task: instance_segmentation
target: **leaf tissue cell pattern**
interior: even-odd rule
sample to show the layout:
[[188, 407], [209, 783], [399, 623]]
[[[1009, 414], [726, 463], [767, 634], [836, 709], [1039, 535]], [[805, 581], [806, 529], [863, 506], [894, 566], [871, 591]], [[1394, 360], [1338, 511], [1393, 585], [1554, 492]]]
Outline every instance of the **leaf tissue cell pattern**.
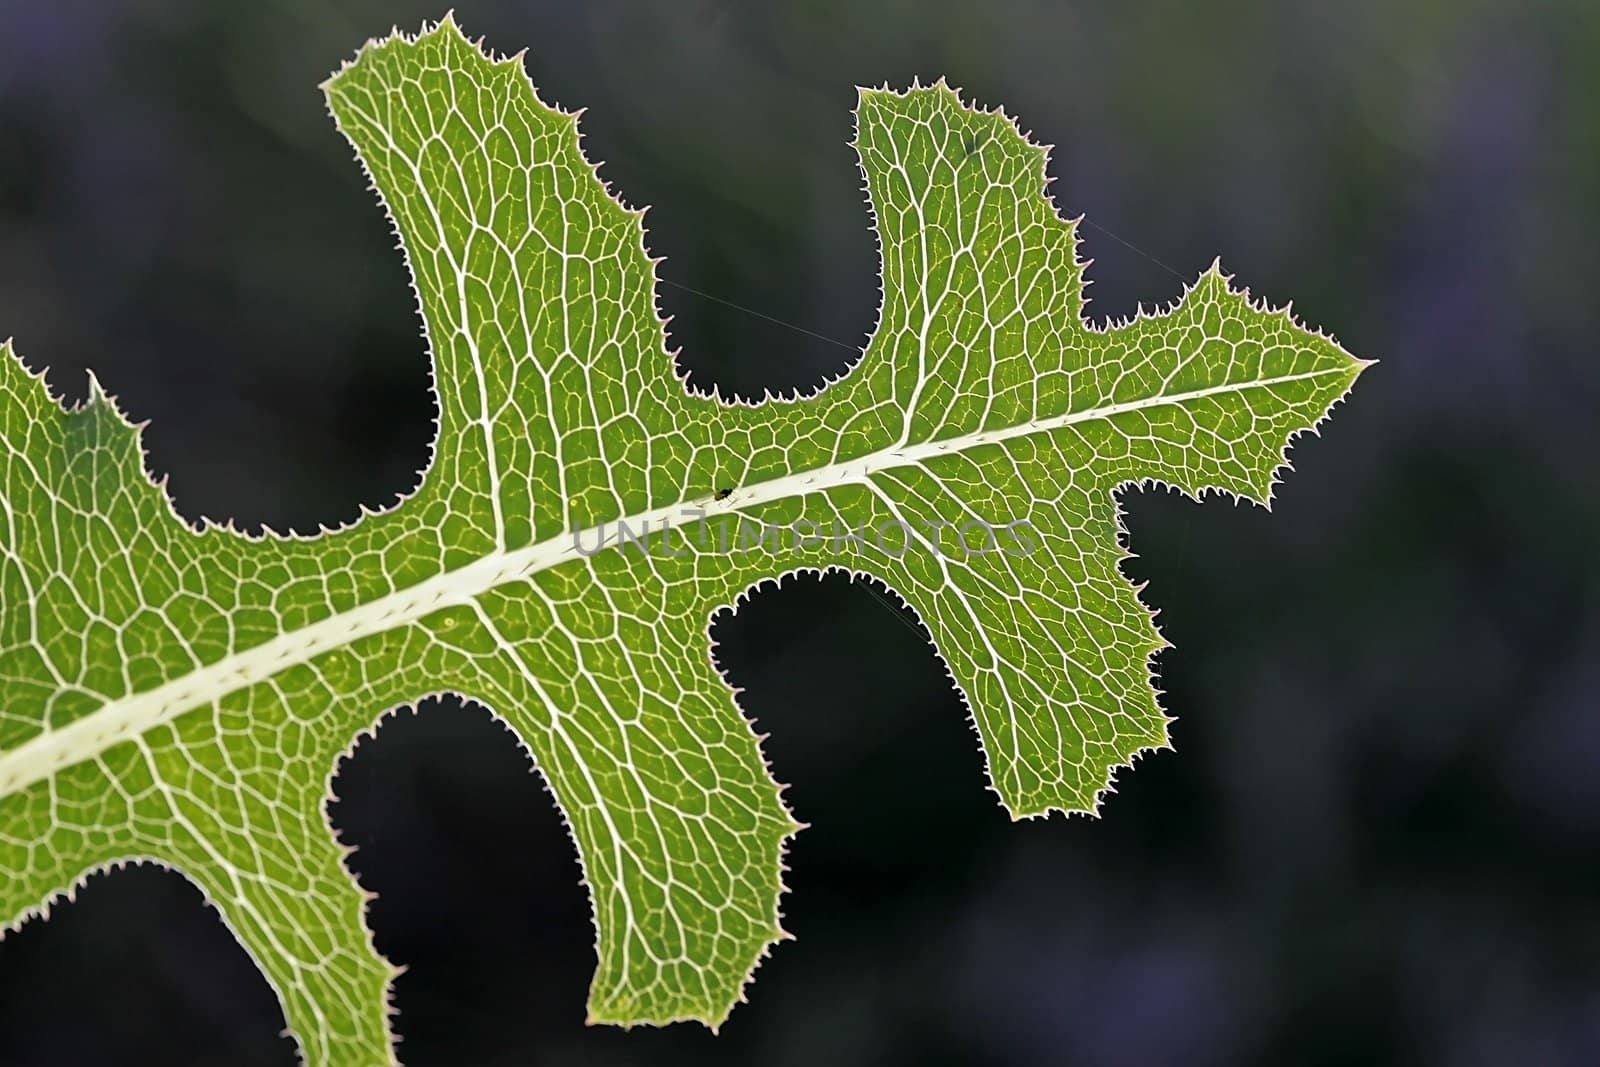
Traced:
[[[1046, 197], [1046, 154], [1001, 113], [973, 109], [944, 85], [860, 93], [856, 145], [882, 255], [881, 318], [856, 367], [814, 395], [747, 406], [687, 390], [668, 350], [641, 213], [616, 201], [580, 149], [577, 116], [541, 103], [518, 58], [493, 60], [450, 21], [369, 44], [324, 85], [327, 102], [391, 216], [409, 265], [432, 359], [439, 421], [432, 462], [414, 493], [392, 508], [311, 538], [185, 525], [146, 470], [138, 430], [94, 382], [84, 404], [65, 409], [8, 345], [0, 358], [0, 920], [17, 926], [96, 871], [132, 860], [170, 865], [199, 885], [269, 980], [308, 1063], [392, 1064], [389, 963], [377, 954], [325, 808], [338, 761], [386, 711], [447, 690], [483, 703], [512, 727], [551, 786], [580, 852], [598, 936], [589, 1020], [625, 1024], [724, 1020], [780, 929], [781, 853], [797, 826], [709, 649], [708, 620], [758, 584], [799, 568], [839, 567], [880, 578], [916, 610], [972, 712], [994, 790], [1013, 817], [1095, 811], [1115, 769], [1168, 741], [1149, 662], [1164, 641], [1123, 573], [1117, 489], [1146, 481], [1267, 501], [1290, 439], [1322, 419], [1366, 365], [1283, 312], [1253, 304], [1214, 265], [1168, 310], [1100, 328], [1085, 322], [1075, 230]], [[806, 537], [749, 551], [683, 535], [664, 552], [617, 544], [617, 524], [668, 523], [688, 506], [759, 527], [917, 531], [908, 547], [869, 538]], [[1026, 523], [1029, 552], [938, 552], [927, 529], [976, 520]]]

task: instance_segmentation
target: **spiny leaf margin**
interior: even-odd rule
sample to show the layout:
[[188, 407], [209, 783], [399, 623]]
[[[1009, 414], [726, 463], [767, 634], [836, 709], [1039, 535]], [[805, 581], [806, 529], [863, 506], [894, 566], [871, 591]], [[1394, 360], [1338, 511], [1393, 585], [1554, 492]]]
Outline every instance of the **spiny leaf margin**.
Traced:
[[[764, 956], [771, 943], [778, 938], [785, 936], [778, 925], [778, 914], [777, 910], [778, 894], [782, 892], [781, 881], [781, 866], [783, 849], [789, 837], [798, 826], [788, 813], [787, 809], [777, 797], [776, 788], [771, 795], [776, 811], [781, 812], [781, 818], [775, 818], [774, 828], [783, 831], [777, 837], [772, 856], [780, 871], [775, 880], [775, 891], [771, 897], [771, 902], [774, 937], [762, 943], [751, 962], [750, 967], [739, 980], [736, 987], [737, 999], [742, 1000], [744, 987], [753, 969]], [[1119, 331], [1137, 327], [1141, 321], [1153, 321], [1176, 314], [1183, 308], [1190, 295], [1199, 290], [1202, 286], [1211, 285], [1219, 287], [1223, 296], [1232, 297], [1236, 295], [1218, 267], [1214, 264], [1212, 269], [1201, 276], [1199, 281], [1165, 312], [1155, 315], [1146, 316], [1142, 311], [1132, 319], [1122, 323], [1109, 323], [1102, 327], [1095, 327], [1085, 322], [1081, 317], [1082, 305], [1087, 302], [1080, 289], [1076, 292], [1079, 302], [1077, 324], [1094, 333], [1107, 336]], [[735, 609], [749, 591], [765, 580], [775, 580], [779, 582], [788, 575], [808, 571], [826, 573], [832, 570], [846, 571], [854, 575], [864, 575], [874, 580], [883, 581], [882, 575], [877, 573], [875, 569], [851, 566], [827, 560], [819, 565], [802, 564], [786, 569], [775, 579], [769, 574], [734, 589], [731, 594], [722, 599], [714, 598], [711, 602], [712, 610], [702, 615], [704, 622], [703, 627], [709, 625], [709, 620], [726, 607]], [[1230, 492], [1230, 495], [1242, 495], [1232, 492], [1227, 486], [1210, 486], [1206, 485], [1192, 486], [1154, 476], [1122, 478], [1107, 494], [1113, 498], [1112, 511], [1116, 533], [1115, 535], [1120, 553], [1115, 562], [1119, 578], [1121, 561], [1127, 558], [1126, 543], [1126, 528], [1122, 521], [1121, 510], [1114, 500], [1116, 492], [1127, 485], [1140, 484], [1160, 484], [1169, 485], [1198, 499], [1209, 488], [1215, 491]], [[767, 403], [758, 405], [742, 404], [726, 400], [715, 394], [699, 394], [697, 398], [714, 400], [720, 408], [743, 410], [754, 412], [770, 411], [774, 406], [797, 407], [804, 407], [807, 401], [826, 400], [829, 395], [848, 387], [849, 382], [860, 379], [862, 373], [847, 373], [842, 375], [832, 383], [828, 383], [814, 395], [788, 398], [769, 398]], [[1288, 434], [1277, 451], [1277, 461], [1273, 466], [1265, 483], [1262, 503], [1270, 506], [1272, 486], [1276, 483], [1279, 473], [1286, 464], [1285, 457], [1288, 445], [1298, 433], [1315, 427], [1326, 414], [1329, 408], [1346, 394], [1351, 383], [1364, 365], [1358, 361], [1350, 360], [1351, 367], [1343, 389], [1334, 396], [1309, 424]], [[393, 507], [381, 512], [364, 512], [362, 519], [345, 527], [306, 539], [293, 536], [285, 537], [268, 532], [261, 537], [257, 543], [267, 543], [296, 541], [313, 543], [321, 540], [323, 536], [336, 536], [358, 528], [370, 520], [379, 519], [402, 511], [407, 503], [426, 489], [427, 476], [424, 475], [423, 482], [412, 494]], [[943, 654], [939, 654], [940, 643], [936, 639], [935, 649], [968, 709], [970, 722], [982, 741], [983, 732], [978, 720], [974, 702], [969, 696], [967, 686], [962, 683], [956, 668]], [[379, 48], [393, 41], [399, 41], [414, 44], [431, 33], [454, 31], [454, 24], [448, 18], [432, 29], [425, 29], [423, 33], [415, 37], [397, 33], [386, 41], [369, 43], [352, 63], [346, 65], [346, 70], [351, 69], [374, 48]], [[1051, 810], [1075, 810], [1064, 805], [1045, 806], [1038, 810], [1019, 810], [1016, 796], [1007, 794], [994, 779], [992, 762], [990, 768], [990, 786], [1001, 798], [1015, 818], [1046, 813]], [[998, 112], [999, 116], [1009, 124], [1019, 140], [1038, 154], [1037, 165], [1039, 184], [1038, 195], [1044, 196], [1046, 157], [1047, 149], [1041, 146], [1035, 145], [1022, 134], [1013, 120], [1005, 117], [1003, 112]], [[1076, 251], [1077, 243], [1077, 234], [1073, 225], [1061, 219], [1052, 202], [1050, 214], [1055, 224], [1065, 227], [1071, 242], [1072, 267], [1078, 278], [1082, 278], [1081, 270], [1088, 264], [1079, 261]], [[1092, 813], [1097, 811], [1104, 793], [1110, 789], [1110, 774], [1127, 763], [1113, 763], [1108, 766], [1103, 784], [1094, 789], [1087, 805], [1077, 809]], [[1165, 729], [1168, 720], [1163, 714], [1160, 721], [1161, 733], [1158, 740], [1152, 739], [1152, 743], [1135, 747], [1125, 755], [1129, 764], [1139, 753], [1162, 747], [1169, 747]], [[412, 277], [413, 289], [418, 301], [419, 309], [424, 317], [424, 321], [428, 322], [428, 311], [420, 288], [417, 282], [417, 272], [411, 261], [411, 253], [402, 239], [402, 251], [407, 255], [408, 271]], [[650, 266], [650, 307], [655, 323], [660, 329], [663, 342], [665, 337], [665, 323], [660, 314], [656, 301], [654, 259]], [[1277, 313], [1246, 299], [1250, 308], [1259, 314], [1280, 315], [1302, 333], [1307, 332], [1285, 312]], [[689, 1015], [677, 1017], [699, 1017], [714, 1025], [727, 1016], [727, 1008], [732, 1008], [730, 999], [720, 1012], [709, 1012], [698, 1015]], [[518, 74], [531, 92], [531, 86], [519, 62], [520, 56], [509, 60], [495, 60], [491, 57], [482, 56], [481, 44], [478, 48], [480, 57], [487, 58], [492, 63], [514, 63]], [[888, 292], [887, 288], [880, 288], [880, 298], [879, 327], [873, 331], [874, 340], [878, 339], [884, 328], [883, 319]], [[936, 616], [924, 618], [923, 613], [908, 599], [904, 600], [918, 616], [924, 619], [924, 626], [931, 632], [940, 621]], [[1162, 638], [1158, 644], [1146, 651], [1144, 658], [1145, 675], [1148, 684], [1150, 660], [1160, 648], [1167, 646]], [[869, 199], [869, 206], [873, 212], [873, 231], [878, 240], [881, 254], [884, 248], [883, 236], [877, 222], [877, 208]], [[763, 772], [770, 783], [770, 774], [766, 770], [766, 760], [759, 755], [758, 739], [752, 738], [752, 751]], [[956, 103], [967, 115], [976, 116], [995, 115], [997, 112], [987, 112], [973, 108], [956, 98]], [[329, 1052], [328, 1048], [318, 1045], [307, 1047], [307, 1057], [322, 1062], [321, 1054]], [[387, 1016], [387, 1004], [389, 993], [389, 982], [392, 978], [393, 970], [385, 962], [383, 966], [387, 969], [384, 985], [385, 1016]], [[679, 388], [687, 395], [693, 397], [697, 395], [683, 387], [686, 385], [682, 374], [673, 366], [672, 374]], [[636, 216], [639, 247], [643, 251], [643, 239], [642, 212], [631, 212]], [[578, 835], [573, 829], [570, 815], [565, 804], [558, 804], [562, 811], [564, 819], [568, 821], [569, 832], [573, 832], [576, 841]], [[522, 730], [508, 720], [501, 720], [518, 735], [520, 741], [527, 747]], [[439, 383], [437, 373], [433, 379], [436, 400], [443, 410], [444, 399], [439, 393]], [[1140, 604], [1140, 609], [1154, 634], [1154, 627], [1151, 621], [1153, 615], [1145, 605]], [[729, 688], [714, 664], [710, 664], [719, 684], [727, 693]], [[599, 904], [595, 901], [597, 938], [603, 939], [604, 935], [599, 925]], [[663, 343], [660, 353], [645, 353], [651, 356], [664, 355], [670, 366], [671, 354], [667, 353]], [[366, 948], [371, 949], [370, 935], [365, 932], [364, 924], [359, 924], [365, 937]], [[901, 99], [910, 99], [912, 94], [922, 90], [914, 89], [898, 95]], [[863, 178], [870, 184], [870, 178], [863, 157], [862, 168]], [[950, 92], [941, 82], [930, 91], [937, 92]], [[574, 132], [576, 133], [575, 113], [571, 115], [551, 109], [562, 116], [573, 119]], [[326, 825], [326, 811], [319, 803], [318, 810], [325, 827]], [[322, 801], [326, 800], [329, 794], [325, 777], [322, 792]], [[435, 450], [435, 462], [430, 464], [429, 471], [437, 470], [438, 446]], [[143, 473], [143, 450], [141, 445], [138, 449], [141, 473]], [[1328, 338], [1324, 338], [1341, 355], [1350, 358]], [[206, 527], [197, 532], [191, 529], [190, 533], [202, 537], [208, 532]], [[414, 702], [415, 697], [397, 702], [390, 707]], [[430, 352], [434, 349], [432, 330], [428, 331]], [[864, 351], [863, 360], [868, 359], [872, 349], [870, 343]], [[285, 997], [285, 992], [275, 980], [274, 984], [281, 997]], [[670, 1020], [665, 1017], [640, 1020], [656, 1022]], [[708, 641], [706, 647], [706, 659], [710, 659], [712, 655]], [[217, 527], [224, 532], [235, 535], [230, 527]], [[160, 494], [170, 510], [170, 503], [163, 490]], [[379, 183], [369, 173], [369, 179], [376, 189]], [[379, 190], [387, 211], [389, 209], [388, 200]], [[900, 595], [898, 587], [892, 584], [885, 585]], [[391, 211], [391, 220], [395, 225], [398, 233], [400, 228]], [[118, 419], [126, 426], [132, 427], [118, 413]], [[97, 869], [107, 864], [98, 864], [85, 869]], [[167, 862], [156, 857], [148, 857], [155, 862]], [[253, 947], [252, 952], [260, 959], [259, 950]], [[596, 980], [597, 987], [602, 976], [597, 971]], [[97, 401], [92, 394], [90, 404], [85, 406], [91, 406]], [[621, 207], [620, 202], [612, 195], [612, 201]], [[201, 882], [202, 891], [207, 893], [207, 886]], [[591, 176], [595, 173], [592, 164], [589, 168]], [[869, 90], [863, 93], [863, 100], [867, 99]], [[244, 936], [235, 931], [242, 941], [246, 940]], [[490, 707], [488, 701], [477, 701]], [[365, 902], [363, 898], [362, 912], [364, 916]], [[610, 189], [606, 186], [606, 194], [610, 196]], [[362, 159], [363, 168], [366, 168], [366, 160]], [[330, 765], [337, 767], [337, 759]], [[437, 366], [436, 362], [430, 365], [430, 369]], [[0, 747], [0, 757], [5, 753]], [[591, 1017], [604, 1018], [602, 1014]], [[1323, 338], [1320, 333], [1314, 337]], [[340, 859], [341, 871], [343, 855]], [[135, 440], [137, 440], [137, 431], [135, 430]], [[527, 748], [531, 755], [533, 749]], [[122, 860], [130, 858], [123, 855]], [[858, 119], [861, 111], [858, 107]], [[105, 398], [109, 407], [109, 398]], [[269, 979], [273, 977], [269, 970]], [[615, 1021], [627, 1021], [625, 1018]], [[392, 1057], [392, 1048], [388, 1054]], [[347, 879], [349, 872], [344, 872]], [[225, 910], [224, 919], [228, 918]], [[578, 152], [581, 158], [581, 147]], [[441, 424], [441, 435], [444, 428]], [[171, 514], [177, 515], [174, 509]], [[623, 211], [631, 211], [624, 207]], [[234, 926], [230, 922], [230, 930]], [[335, 1062], [331, 1058], [327, 1062]], [[223, 909], [219, 904], [219, 911]], [[361, 736], [358, 730], [357, 737]]]

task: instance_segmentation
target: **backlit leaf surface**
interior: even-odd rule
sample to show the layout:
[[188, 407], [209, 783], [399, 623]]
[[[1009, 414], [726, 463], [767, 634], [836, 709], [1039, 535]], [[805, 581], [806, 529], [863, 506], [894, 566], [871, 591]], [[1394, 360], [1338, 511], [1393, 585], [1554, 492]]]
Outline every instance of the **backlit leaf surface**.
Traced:
[[1266, 503], [1290, 437], [1317, 424], [1364, 365], [1283, 313], [1253, 304], [1213, 266], [1167, 311], [1100, 328], [1085, 321], [1075, 231], [1045, 196], [1046, 155], [1001, 114], [972, 109], [945, 86], [861, 93], [856, 143], [882, 253], [881, 319], [857, 366], [813, 396], [747, 406], [688, 391], [668, 350], [640, 215], [614, 199], [580, 151], [577, 118], [539, 101], [518, 60], [491, 60], [448, 20], [420, 35], [373, 42], [324, 85], [329, 106], [392, 216], [411, 270], [433, 361], [439, 425], [432, 461], [415, 493], [392, 508], [312, 538], [186, 526], [145, 471], [138, 431], [96, 385], [85, 405], [65, 410], [6, 345], [0, 367], [0, 923], [18, 924], [96, 870], [134, 859], [171, 865], [199, 884], [266, 975], [310, 1064], [392, 1063], [388, 963], [376, 953], [324, 807], [339, 758], [389, 709], [447, 690], [484, 704], [510, 725], [548, 781], [577, 842], [598, 929], [590, 1019], [623, 1024], [725, 1019], [762, 954], [780, 937], [781, 850], [797, 826], [709, 649], [708, 620], [760, 583], [800, 568], [841, 567], [881, 579], [916, 610], [971, 710], [995, 792], [1013, 816], [1094, 811], [1116, 768], [1168, 740], [1148, 661], [1164, 643], [1120, 567], [1119, 487], [1154, 479], [1196, 495], [1212, 489]]

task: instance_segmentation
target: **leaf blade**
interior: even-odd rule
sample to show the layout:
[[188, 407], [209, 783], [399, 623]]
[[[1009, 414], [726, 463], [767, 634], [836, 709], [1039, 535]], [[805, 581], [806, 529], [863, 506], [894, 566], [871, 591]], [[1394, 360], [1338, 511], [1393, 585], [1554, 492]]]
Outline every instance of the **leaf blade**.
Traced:
[[[0, 567], [0, 868], [10, 874], [0, 916], [19, 919], [90, 871], [131, 858], [158, 858], [198, 882], [271, 980], [311, 1063], [389, 1063], [388, 980], [322, 808], [337, 759], [386, 710], [447, 688], [486, 704], [510, 726], [550, 785], [579, 849], [598, 929], [592, 1022], [722, 1021], [776, 939], [784, 845], [797, 828], [731, 690], [710, 661], [707, 621], [763, 582], [798, 570], [839, 568], [883, 579], [921, 618], [975, 720], [992, 786], [1013, 817], [1097, 809], [1116, 769], [1168, 740], [1148, 661], [1165, 643], [1126, 577], [1117, 491], [1151, 480], [1267, 502], [1291, 438], [1318, 423], [1364, 368], [1333, 342], [1235, 292], [1215, 265], [1168, 311], [1101, 328], [1085, 323], [1076, 230], [1046, 197], [1046, 154], [1001, 113], [975, 111], [946, 86], [861, 93], [856, 141], [879, 241], [885, 289], [879, 323], [856, 368], [814, 396], [751, 406], [686, 391], [668, 353], [641, 216], [615, 199], [582, 154], [576, 116], [542, 104], [518, 61], [489, 58], [449, 21], [372, 43], [325, 85], [326, 99], [401, 236], [433, 362], [439, 425], [434, 457], [419, 489], [392, 509], [311, 539], [185, 528], [145, 471], [137, 432], [97, 388], [83, 409], [64, 411], [8, 348], [0, 353], [1, 499], [6, 536]], [[1030, 552], [969, 551], [964, 524], [1033, 537]], [[622, 544], [620, 522], [657, 531], [656, 552]], [[681, 526], [685, 508], [710, 513], [697, 542]], [[573, 532], [610, 527], [590, 553]], [[769, 525], [795, 535], [775, 551], [765, 548]]]

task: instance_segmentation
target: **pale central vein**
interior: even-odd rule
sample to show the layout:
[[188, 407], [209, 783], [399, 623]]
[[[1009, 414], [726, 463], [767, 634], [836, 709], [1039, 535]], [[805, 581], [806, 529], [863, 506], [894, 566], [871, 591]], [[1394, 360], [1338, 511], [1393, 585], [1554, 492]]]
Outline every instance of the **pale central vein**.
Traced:
[[[573, 531], [522, 548], [493, 552], [468, 565], [328, 617], [226, 657], [145, 692], [119, 698], [61, 728], [47, 731], [0, 755], [0, 794], [18, 791], [192, 710], [267, 680], [288, 667], [364, 638], [405, 626], [443, 608], [470, 604], [488, 591], [565, 562], [581, 559]], [[719, 514], [739, 511], [797, 495], [806, 495], [844, 484], [857, 483], [882, 470], [917, 465], [941, 455], [1145, 409], [1348, 372], [1344, 367], [1232, 384], [1102, 406], [992, 431], [882, 450], [858, 458], [741, 487], [724, 499], [705, 506]], [[633, 529], [680, 517], [689, 503], [682, 501], [619, 519]], [[599, 544], [615, 541], [615, 527]]]

